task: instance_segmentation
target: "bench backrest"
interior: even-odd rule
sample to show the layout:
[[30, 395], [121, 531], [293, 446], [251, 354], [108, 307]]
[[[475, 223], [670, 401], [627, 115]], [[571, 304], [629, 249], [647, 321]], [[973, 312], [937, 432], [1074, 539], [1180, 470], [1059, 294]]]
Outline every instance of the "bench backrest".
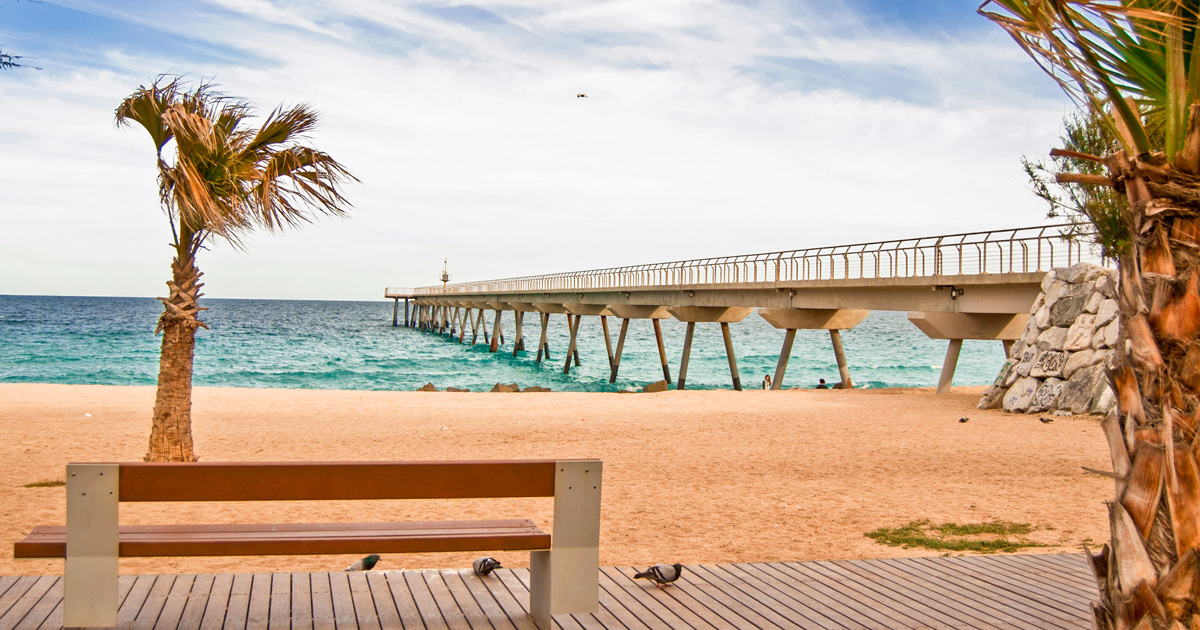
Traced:
[[556, 460], [517, 460], [510, 461], [364, 462], [119, 463], [119, 498], [120, 502], [185, 501], [351, 500], [394, 499], [548, 497], [555, 495]]

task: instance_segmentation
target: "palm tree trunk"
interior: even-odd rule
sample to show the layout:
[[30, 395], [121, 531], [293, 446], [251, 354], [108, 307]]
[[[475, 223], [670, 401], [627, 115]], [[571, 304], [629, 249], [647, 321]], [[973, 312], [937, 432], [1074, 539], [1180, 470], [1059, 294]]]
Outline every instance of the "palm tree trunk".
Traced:
[[1116, 475], [1116, 501], [1109, 505], [1112, 543], [1091, 559], [1102, 596], [1093, 613], [1097, 629], [1200, 629], [1200, 467], [1196, 464], [1200, 449], [1200, 310], [1200, 226], [1197, 209], [1195, 165], [1151, 164], [1118, 152], [1107, 161], [1111, 176], [1130, 203], [1127, 220], [1134, 239], [1132, 253], [1120, 258], [1120, 291], [1122, 364], [1111, 375], [1120, 405], [1103, 423]]
[[193, 364], [196, 328], [207, 326], [196, 317], [203, 308], [198, 306], [201, 273], [196, 268], [194, 258], [198, 243], [181, 249], [182, 257], [177, 255], [172, 264], [173, 279], [168, 284], [171, 296], [160, 299], [165, 307], [157, 327], [163, 334], [157, 392], [150, 441], [146, 461], [166, 461], [189, 462], [195, 461], [191, 429], [191, 401]]

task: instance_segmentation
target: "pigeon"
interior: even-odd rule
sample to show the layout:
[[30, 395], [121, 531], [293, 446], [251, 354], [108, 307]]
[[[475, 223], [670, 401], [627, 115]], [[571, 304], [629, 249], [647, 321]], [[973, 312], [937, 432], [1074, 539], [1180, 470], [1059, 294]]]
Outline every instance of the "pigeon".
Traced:
[[960, 423], [964, 423], [968, 422], [969, 418], [965, 417], [961, 417], [959, 420]]
[[577, 98], [588, 98], [588, 95], [583, 93], [578, 93], [577, 96]]
[[380, 555], [376, 554], [372, 554], [357, 561], [345, 569], [343, 570], [348, 572], [353, 571], [367, 571], [373, 569], [381, 559]]
[[496, 569], [501, 568], [501, 563], [493, 558], [489, 557], [483, 557], [474, 561], [472, 566], [475, 574], [481, 577], [485, 577], [487, 576]]
[[1042, 417], [1038, 419], [1043, 423], [1049, 423], [1053, 422], [1053, 418]]
[[664, 585], [669, 584], [677, 580], [682, 573], [683, 567], [679, 562], [672, 565], [660, 563], [648, 568], [646, 571], [635, 573], [634, 578], [646, 578], [653, 582], [660, 588]]

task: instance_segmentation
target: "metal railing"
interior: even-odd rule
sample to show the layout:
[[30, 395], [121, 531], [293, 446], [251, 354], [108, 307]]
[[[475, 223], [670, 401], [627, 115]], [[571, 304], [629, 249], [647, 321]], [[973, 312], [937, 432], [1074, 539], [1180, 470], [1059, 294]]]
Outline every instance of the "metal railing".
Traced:
[[[1084, 261], [1102, 263], [1100, 255], [1090, 243], [1085, 225], [1059, 224], [755, 254], [647, 264], [484, 281], [414, 288], [413, 295], [524, 293], [587, 290], [627, 290], [712, 288], [740, 285], [768, 286], [798, 282], [1043, 272]], [[1085, 228], [1084, 235], [1064, 236], [1070, 229]]]
[[385, 298], [406, 297], [411, 296], [415, 294], [416, 289], [408, 287], [387, 287], [385, 290]]

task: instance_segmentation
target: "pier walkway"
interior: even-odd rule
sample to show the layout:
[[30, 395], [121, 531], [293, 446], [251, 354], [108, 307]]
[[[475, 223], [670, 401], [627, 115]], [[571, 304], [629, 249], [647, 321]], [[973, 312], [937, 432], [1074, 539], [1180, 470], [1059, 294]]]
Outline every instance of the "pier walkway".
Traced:
[[[616, 381], [630, 320], [649, 320], [654, 328], [664, 380], [673, 381], [658, 320], [672, 317], [687, 324], [676, 387], [683, 390], [696, 323], [720, 324], [734, 389], [742, 389], [728, 327], [755, 311], [776, 328], [785, 331], [772, 387], [781, 389], [796, 329], [828, 329], [843, 386], [853, 387], [839, 331], [853, 328], [872, 310], [907, 311], [909, 320], [931, 338], [949, 340], [937, 392], [949, 390], [963, 339], [1002, 340], [1006, 349], [1022, 334], [1046, 271], [1083, 262], [1101, 263], [1100, 257], [1082, 239], [1063, 237], [1081, 227], [1069, 223], [768, 253], [670, 262], [414, 288], [387, 287], [385, 296], [394, 300], [393, 325], [400, 325], [400, 300], [404, 301], [403, 324], [466, 341], [468, 326], [472, 345], [481, 334], [493, 353], [503, 345], [505, 312], [513, 322], [512, 351], [514, 356], [525, 349], [524, 314], [535, 313], [543, 330], [537, 345], [537, 363], [550, 356], [545, 332], [551, 315], [564, 314], [571, 339], [565, 355], [564, 373], [579, 362], [575, 346], [582, 316], [600, 316], [612, 382]], [[608, 324], [609, 316], [622, 319], [615, 352]], [[485, 315], [492, 312], [491, 336]]]
[[[596, 614], [556, 616], [556, 630], [748, 630], [975, 629], [1086, 630], [1091, 627], [1091, 605], [1098, 595], [1083, 554], [1064, 555], [1010, 555], [805, 562], [744, 563], [688, 566], [677, 585], [660, 589], [632, 579], [633, 567], [608, 567], [600, 570], [600, 610]], [[478, 578], [469, 570], [122, 576], [119, 628], [145, 630], [525, 630], [537, 629], [528, 616], [528, 571], [502, 569], [487, 578]], [[0, 576], [0, 630], [61, 630], [61, 576]]]

